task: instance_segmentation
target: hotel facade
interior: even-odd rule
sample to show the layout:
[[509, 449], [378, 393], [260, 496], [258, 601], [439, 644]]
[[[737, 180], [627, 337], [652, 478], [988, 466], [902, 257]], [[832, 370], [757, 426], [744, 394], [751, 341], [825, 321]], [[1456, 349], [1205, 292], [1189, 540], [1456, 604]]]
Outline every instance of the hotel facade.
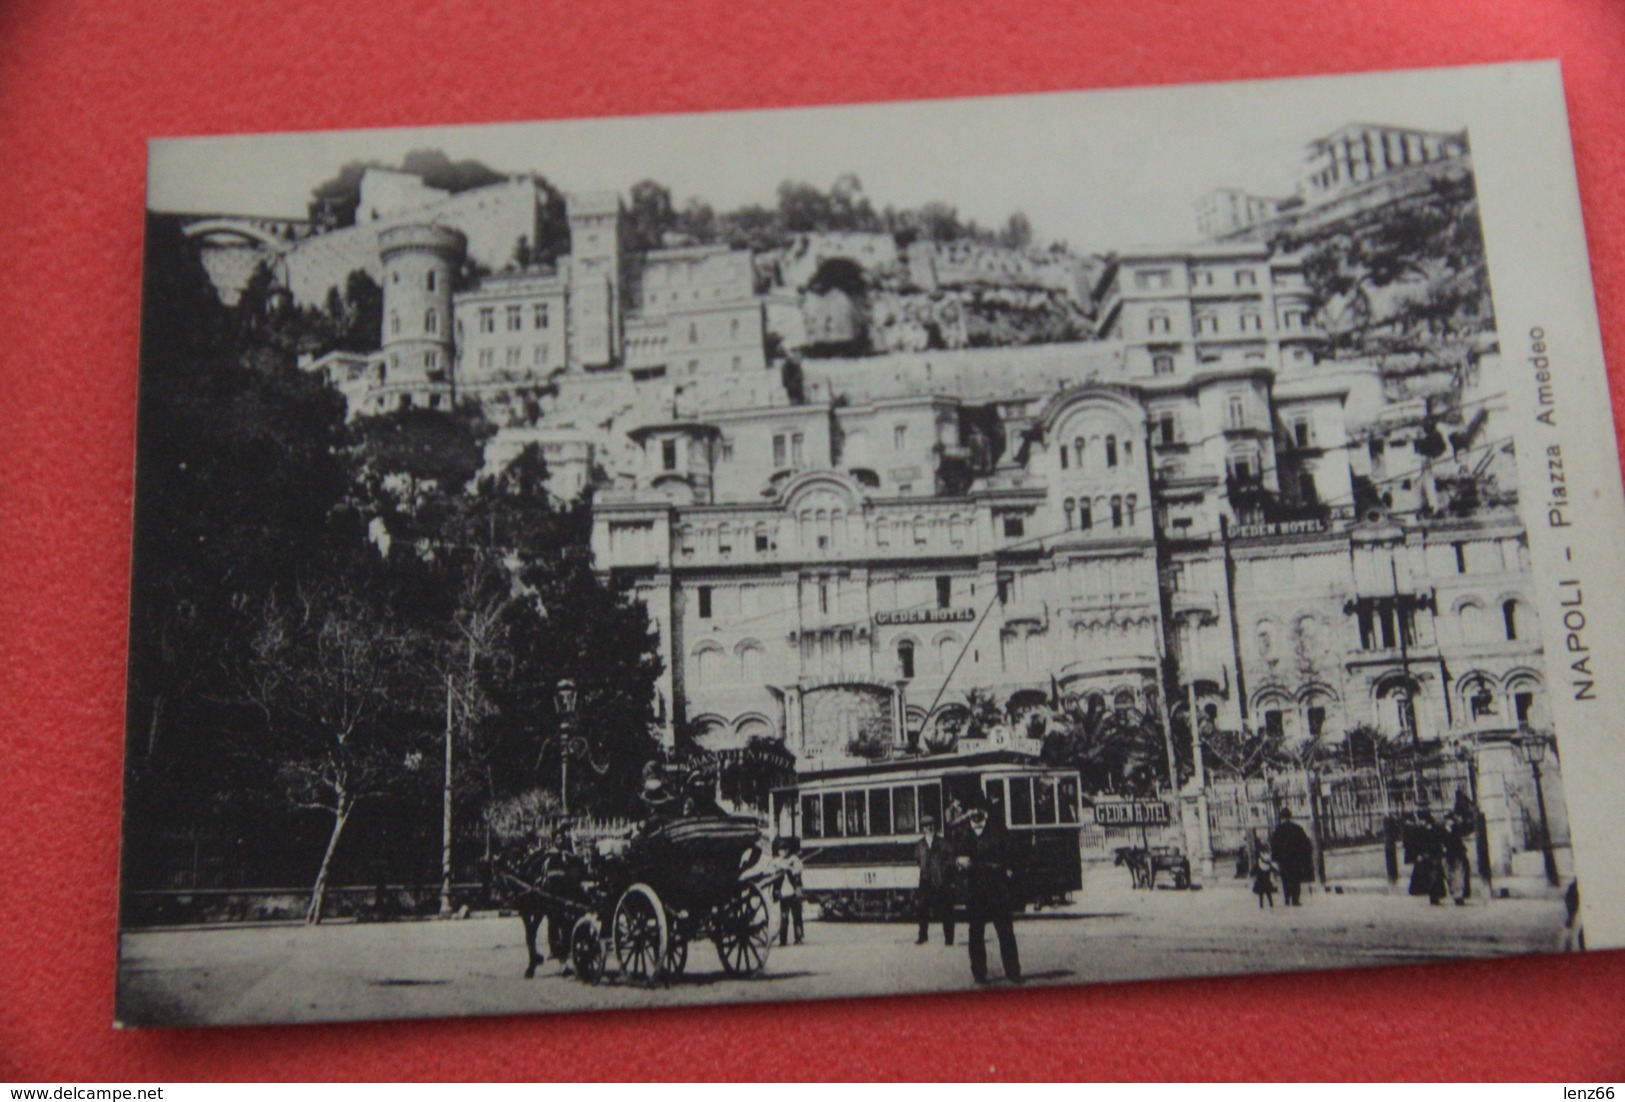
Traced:
[[1501, 756], [1508, 776], [1518, 732], [1551, 729], [1542, 644], [1496, 351], [1394, 377], [1375, 362], [1329, 358], [1299, 259], [1249, 241], [1121, 251], [1097, 269], [1094, 339], [1072, 343], [800, 360], [796, 379], [768, 357], [768, 301], [747, 254], [714, 245], [629, 254], [619, 200], [601, 195], [570, 200], [571, 254], [546, 270], [511, 270], [457, 285], [469, 238], [451, 222], [402, 213], [376, 234], [386, 313], [379, 353], [330, 356], [309, 365], [344, 390], [354, 416], [477, 397], [500, 427], [487, 455], [494, 467], [533, 444], [546, 454], [561, 498], [592, 488], [596, 566], [627, 585], [649, 610], [664, 667], [656, 709], [664, 742], [726, 752], [762, 738], [783, 743], [804, 771], [917, 753], [964, 733], [972, 705], [989, 697], [1007, 721], [985, 735], [999, 744], [1034, 750], [1069, 700], [1181, 719], [1193, 707], [1223, 730], [1267, 731], [1287, 747], [1339, 742], [1354, 727]]

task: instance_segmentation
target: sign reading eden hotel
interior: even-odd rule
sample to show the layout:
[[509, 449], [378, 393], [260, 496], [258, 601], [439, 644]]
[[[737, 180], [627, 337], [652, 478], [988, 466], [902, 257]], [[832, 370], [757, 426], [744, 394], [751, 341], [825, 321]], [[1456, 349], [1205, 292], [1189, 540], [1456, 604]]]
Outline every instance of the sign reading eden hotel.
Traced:
[[893, 625], [974, 621], [977, 613], [971, 608], [932, 608], [883, 611], [876, 612], [874, 619], [876, 624], [880, 626]]

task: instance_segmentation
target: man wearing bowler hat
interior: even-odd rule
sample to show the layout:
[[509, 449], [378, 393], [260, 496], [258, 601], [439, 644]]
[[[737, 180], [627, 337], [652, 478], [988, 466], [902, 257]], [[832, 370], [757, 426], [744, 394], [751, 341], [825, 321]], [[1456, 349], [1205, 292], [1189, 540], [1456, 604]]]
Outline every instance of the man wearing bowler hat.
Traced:
[[1007, 979], [1017, 984], [1022, 980], [1018, 949], [1011, 919], [1014, 871], [1002, 824], [991, 823], [986, 798], [979, 795], [971, 802], [961, 836], [954, 848], [957, 865], [965, 876], [968, 919], [968, 946], [973, 977], [978, 984], [988, 982], [984, 927], [991, 923], [998, 939], [1002, 966]]

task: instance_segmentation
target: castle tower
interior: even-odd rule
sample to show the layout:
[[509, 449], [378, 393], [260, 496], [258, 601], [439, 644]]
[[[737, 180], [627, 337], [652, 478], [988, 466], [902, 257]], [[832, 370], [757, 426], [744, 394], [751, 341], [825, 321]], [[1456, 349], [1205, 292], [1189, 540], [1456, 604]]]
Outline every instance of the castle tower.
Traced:
[[612, 193], [571, 195], [566, 206], [571, 238], [569, 307], [571, 368], [593, 370], [611, 366], [620, 359], [621, 345], [623, 215], [618, 195]]
[[379, 234], [383, 274], [383, 328], [381, 345], [384, 361], [377, 390], [382, 391], [381, 409], [450, 407], [454, 394], [455, 343], [453, 313], [453, 285], [467, 249], [467, 237], [455, 229], [430, 223], [390, 227]]

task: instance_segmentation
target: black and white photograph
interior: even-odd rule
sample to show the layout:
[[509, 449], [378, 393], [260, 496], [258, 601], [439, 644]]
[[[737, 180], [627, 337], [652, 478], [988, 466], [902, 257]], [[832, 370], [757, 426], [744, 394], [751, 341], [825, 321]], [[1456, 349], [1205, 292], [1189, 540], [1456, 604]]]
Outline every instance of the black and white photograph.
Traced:
[[1243, 84], [533, 124], [157, 139], [149, 147], [116, 1019], [135, 1028], [663, 1007], [1308, 970], [1580, 950], [1619, 942], [1590, 889], [1611, 814], [1593, 781], [1614, 700], [1602, 616], [1621, 602], [1604, 556], [1622, 523], [1612, 430], [1601, 363], [1570, 352], [1596, 329], [1572, 176], [1557, 68], [1532, 64]]

